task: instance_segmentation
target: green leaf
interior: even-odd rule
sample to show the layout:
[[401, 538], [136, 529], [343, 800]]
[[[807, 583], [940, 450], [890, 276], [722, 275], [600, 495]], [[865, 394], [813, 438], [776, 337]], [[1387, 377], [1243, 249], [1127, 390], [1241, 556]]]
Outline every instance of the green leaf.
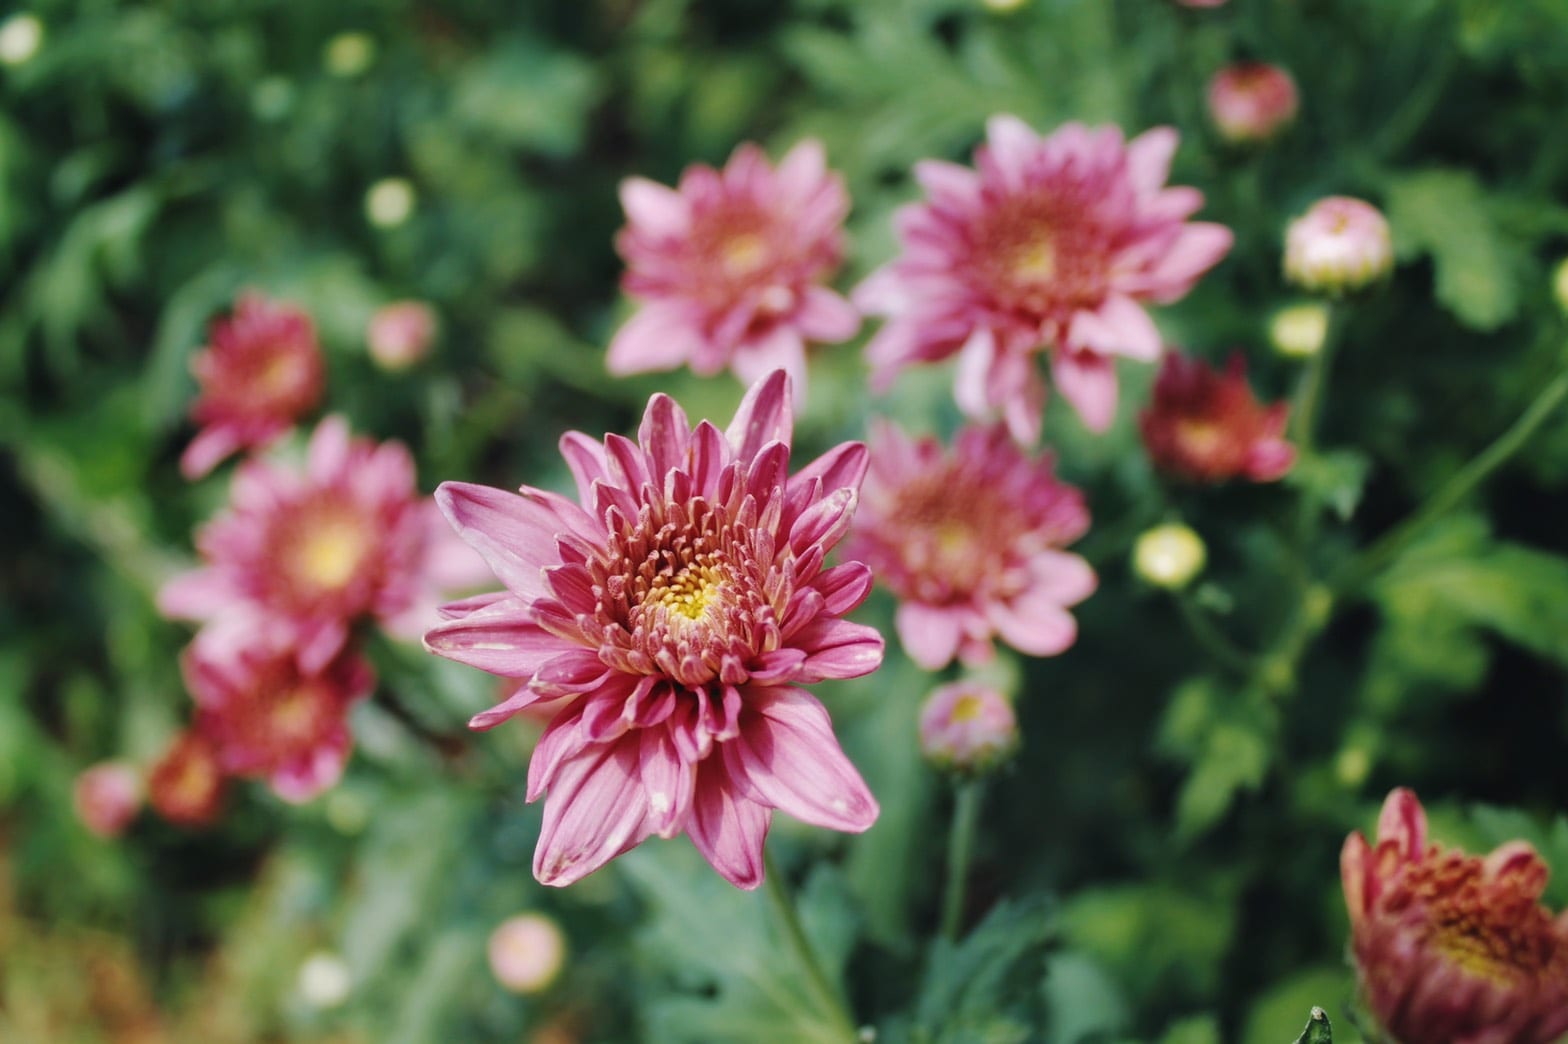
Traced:
[[1220, 820], [1241, 792], [1257, 789], [1267, 774], [1278, 717], [1273, 707], [1245, 693], [1228, 688], [1213, 678], [1196, 678], [1179, 687], [1167, 709], [1158, 744], [1165, 753], [1188, 764], [1191, 770], [1177, 799], [1176, 834], [1182, 840], [1199, 836]]
[[1294, 1044], [1332, 1044], [1332, 1028], [1326, 1012], [1321, 1007], [1314, 1007], [1311, 1012], [1307, 1026]]
[[955, 944], [940, 939], [932, 948], [915, 1018], [927, 1040], [941, 1044], [980, 1041], [998, 1043], [1030, 1039], [1028, 1030], [1042, 1019], [1038, 986], [1044, 973], [1045, 947], [1054, 933], [1055, 921], [1050, 900], [1040, 897], [999, 903], [966, 938]]
[[1524, 262], [1521, 248], [1500, 230], [1490, 210], [1484, 187], [1472, 173], [1462, 170], [1436, 169], [1408, 175], [1393, 182], [1388, 191], [1388, 210], [1397, 252], [1403, 259], [1429, 254], [1435, 267], [1435, 294], [1438, 300], [1464, 324], [1479, 330], [1493, 330], [1517, 316], [1520, 304], [1520, 270]]
[[[1354, 993], [1353, 974], [1347, 966], [1325, 965], [1300, 971], [1271, 987], [1256, 1000], [1247, 1017], [1239, 1044], [1280, 1044], [1286, 1033], [1284, 1027], [1299, 1025], [1303, 1012], [1321, 1006], [1342, 1014]], [[1335, 1035], [1338, 1044], [1362, 1044], [1361, 1035], [1342, 1018], [1340, 1029]], [[1303, 1036], [1296, 1041], [1315, 1041], [1321, 1038]]]

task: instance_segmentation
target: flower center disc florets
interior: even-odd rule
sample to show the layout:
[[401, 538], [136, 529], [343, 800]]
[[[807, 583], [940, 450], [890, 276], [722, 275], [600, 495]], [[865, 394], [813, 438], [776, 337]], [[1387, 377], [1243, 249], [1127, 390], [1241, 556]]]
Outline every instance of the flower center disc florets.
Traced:
[[1004, 310], [1020, 313], [1027, 322], [1065, 321], [1075, 309], [1096, 307], [1106, 294], [1108, 245], [1102, 232], [1082, 210], [1085, 203], [1068, 195], [1007, 199], [980, 224], [975, 241], [978, 264], [973, 272], [984, 281], [983, 290]]
[[894, 513], [908, 529], [903, 554], [906, 566], [915, 574], [916, 596], [939, 604], [953, 597], [967, 597], [983, 582], [1004, 574], [1018, 535], [1029, 530], [1008, 506], [983, 486], [969, 481], [954, 469], [944, 469], [899, 491]]

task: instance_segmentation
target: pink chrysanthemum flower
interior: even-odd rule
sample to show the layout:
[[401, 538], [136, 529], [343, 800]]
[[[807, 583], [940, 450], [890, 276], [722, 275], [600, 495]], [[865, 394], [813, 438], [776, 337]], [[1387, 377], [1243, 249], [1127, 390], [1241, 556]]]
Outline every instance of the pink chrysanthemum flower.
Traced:
[[1208, 85], [1207, 98], [1210, 116], [1223, 138], [1234, 143], [1259, 143], [1270, 140], [1295, 119], [1299, 106], [1299, 93], [1293, 78], [1281, 67], [1267, 63], [1251, 61], [1235, 63], [1218, 71]]
[[149, 803], [164, 819], [181, 826], [195, 828], [209, 825], [217, 819], [222, 809], [225, 779], [210, 741], [194, 729], [178, 734], [148, 774], [147, 788]]
[[235, 451], [266, 446], [291, 429], [298, 419], [317, 405], [324, 385], [324, 365], [313, 324], [304, 311], [250, 292], [240, 297], [231, 316], [213, 322], [209, 346], [194, 357], [191, 368], [201, 388], [190, 414], [201, 429], [181, 457], [181, 471], [189, 479], [198, 479]]
[[972, 678], [942, 686], [933, 691], [922, 706], [919, 719], [921, 753], [936, 766], [962, 774], [979, 774], [987, 772], [1012, 756], [1019, 744], [1019, 729], [1011, 702], [996, 688]]
[[988, 141], [976, 153], [976, 170], [945, 162], [923, 161], [914, 170], [929, 199], [901, 210], [897, 221], [904, 254], [869, 277], [853, 294], [862, 311], [889, 319], [866, 347], [876, 386], [885, 388], [904, 366], [959, 356], [955, 396], [966, 413], [979, 418], [999, 409], [1016, 439], [1031, 443], [1039, 434], [1045, 390], [1034, 356], [1048, 352], [1056, 385], [1092, 430], [1105, 430], [1116, 411], [1115, 355], [1153, 362], [1161, 352], [1161, 337], [1142, 303], [1176, 301], [1229, 250], [1233, 235], [1222, 225], [1186, 221], [1204, 201], [1197, 189], [1164, 186], [1179, 136], [1170, 128], [1156, 128], [1127, 143], [1119, 130], [1069, 124], [1043, 139], [1014, 116], [996, 116], [988, 124]]
[[1511, 841], [1482, 858], [1428, 844], [1426, 816], [1414, 792], [1401, 788], [1389, 794], [1380, 816], [1375, 847], [1358, 832], [1347, 837], [1341, 856], [1342, 881], [1352, 927], [1352, 949], [1363, 999], [1394, 1042], [1408, 1044], [1552, 1044], [1568, 1032], [1568, 910], [1554, 915], [1539, 902], [1548, 878], [1548, 867], [1529, 844]]
[[1172, 351], [1165, 356], [1149, 407], [1140, 414], [1139, 421], [1144, 443], [1157, 469], [1182, 479], [1200, 483], [1219, 483], [1239, 476], [1259, 483], [1283, 478], [1295, 461], [1295, 448], [1284, 438], [1289, 408], [1288, 403], [1260, 404], [1247, 381], [1245, 358], [1236, 352], [1222, 374], [1201, 361]]
[[230, 615], [205, 626], [181, 659], [186, 684], [196, 703], [195, 730], [210, 744], [219, 768], [225, 775], [266, 779], [279, 797], [294, 803], [306, 801], [334, 785], [341, 775], [352, 743], [345, 716], [354, 702], [367, 696], [375, 680], [369, 665], [352, 649], [344, 649], [319, 672], [301, 672], [293, 647], [294, 633], [275, 619]]
[[413, 459], [403, 444], [351, 438], [345, 421], [331, 416], [319, 424], [309, 443], [304, 471], [274, 460], [247, 460], [233, 478], [230, 509], [198, 532], [197, 543], [206, 565], [173, 580], [160, 592], [159, 606], [169, 616], [206, 621], [246, 605], [293, 624], [301, 669], [310, 674], [323, 670], [345, 645], [352, 624], [373, 615], [396, 634], [411, 636], [433, 621], [438, 588], [454, 589], [472, 555], [452, 538], [429, 499], [417, 496]]
[[788, 476], [792, 419], [788, 378], [778, 371], [751, 387], [726, 433], [705, 421], [693, 429], [673, 400], [661, 394], [651, 398], [636, 442], [611, 434], [600, 444], [575, 431], [562, 438], [562, 451], [577, 480], [580, 503], [525, 485], [520, 495], [477, 485], [445, 482], [436, 497], [456, 529], [487, 559], [507, 590], [449, 606], [453, 619], [426, 635], [427, 647], [441, 655], [517, 680], [515, 695], [470, 722], [478, 730], [492, 727], [531, 705], [568, 697], [531, 755], [527, 798], [549, 794], [533, 870], [545, 885], [569, 885], [648, 837], [686, 835], [721, 875], [744, 889], [762, 881], [762, 849], [773, 809], [826, 828], [860, 833], [873, 823], [879, 807], [834, 737], [827, 711], [798, 684], [868, 674], [880, 664], [884, 646], [876, 630], [840, 619], [870, 592], [871, 572], [857, 561], [823, 569], [823, 559], [848, 528], [866, 466], [864, 446], [847, 442]]
[[850, 204], [841, 177], [827, 170], [821, 144], [808, 140], [792, 148], [775, 170], [755, 145], [740, 145], [722, 171], [701, 164], [688, 167], [675, 190], [641, 178], [625, 179], [619, 192], [628, 220], [616, 243], [628, 266], [622, 287], [643, 304], [615, 336], [608, 351], [607, 367], [617, 375], [689, 365], [697, 374], [712, 375], [728, 367], [749, 384], [778, 367], [789, 373], [797, 388], [804, 389], [807, 342], [838, 343], [856, 334], [861, 318], [846, 299], [822, 285], [838, 269], [843, 253], [842, 225]]
[[123, 834], [137, 816], [143, 803], [144, 789], [141, 774], [133, 765], [122, 761], [105, 761], [92, 766], [78, 775], [73, 786], [73, 806], [78, 818], [89, 831], [102, 838], [114, 838]]
[[1394, 259], [1390, 227], [1381, 212], [1369, 203], [1352, 197], [1335, 196], [1318, 200], [1300, 217], [1292, 221], [1287, 229], [1283, 265], [1285, 277], [1289, 282], [1306, 290], [1333, 295], [1360, 290], [1383, 278], [1391, 271]]
[[1055, 478], [1050, 458], [1030, 459], [996, 426], [961, 429], [949, 453], [931, 436], [913, 442], [892, 424], [882, 423], [872, 433], [870, 470], [847, 554], [865, 562], [900, 601], [894, 621], [904, 650], [921, 668], [940, 670], [956, 657], [972, 665], [991, 659], [993, 636], [1024, 653], [1046, 657], [1064, 652], [1076, 639], [1076, 622], [1067, 609], [1095, 591], [1097, 578], [1084, 558], [1061, 550], [1086, 532], [1090, 518], [1081, 493]]

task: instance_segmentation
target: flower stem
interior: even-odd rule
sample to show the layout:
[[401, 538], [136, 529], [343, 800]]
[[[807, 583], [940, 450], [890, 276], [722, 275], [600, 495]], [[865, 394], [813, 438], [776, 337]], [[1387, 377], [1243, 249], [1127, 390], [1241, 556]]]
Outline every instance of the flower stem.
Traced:
[[783, 875], [766, 847], [763, 855], [766, 892], [792, 949], [807, 977], [808, 983], [823, 1014], [847, 1044], [859, 1040], [855, 1024], [839, 993], [832, 985], [806, 935], [792, 900], [785, 888]]
[[1445, 515], [1526, 444], [1568, 395], [1568, 371], [1561, 373], [1540, 392], [1511, 426], [1450, 479], [1414, 514], [1349, 563], [1334, 580], [1332, 587], [1343, 595], [1353, 593], [1374, 577], [1431, 524]]
[[968, 872], [979, 814], [982, 792], [982, 782], [975, 779], [964, 779], [955, 786], [955, 803], [947, 850], [946, 883], [942, 905], [941, 928], [942, 936], [949, 941], [956, 940], [964, 909]]
[[1186, 590], [1172, 591], [1172, 597], [1187, 627], [1199, 644], [1219, 662], [1231, 670], [1246, 673], [1253, 668], [1253, 656], [1222, 632]]

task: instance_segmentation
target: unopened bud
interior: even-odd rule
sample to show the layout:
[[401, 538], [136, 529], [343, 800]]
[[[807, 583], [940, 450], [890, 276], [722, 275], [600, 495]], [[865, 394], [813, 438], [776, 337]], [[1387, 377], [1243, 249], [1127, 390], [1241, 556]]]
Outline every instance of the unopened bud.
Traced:
[[404, 224], [412, 214], [417, 199], [413, 185], [405, 178], [386, 178], [376, 182], [368, 189], [365, 199], [365, 211], [370, 222], [378, 227], [391, 228]]
[[1390, 229], [1382, 213], [1366, 202], [1348, 197], [1328, 197], [1317, 202], [1302, 216], [1291, 222], [1287, 230], [1283, 270], [1288, 281], [1308, 291], [1336, 295], [1361, 289], [1384, 277], [1392, 269], [1393, 255]]
[[88, 830], [101, 837], [111, 838], [120, 836], [135, 818], [142, 804], [143, 794], [141, 775], [131, 764], [112, 761], [100, 763], [82, 772], [76, 779], [73, 790], [73, 805], [79, 819]]
[[1299, 358], [1311, 357], [1321, 351], [1327, 339], [1329, 320], [1328, 308], [1318, 303], [1302, 303], [1284, 307], [1275, 313], [1269, 324], [1269, 334], [1271, 342], [1278, 353], [1285, 356]]
[[368, 70], [375, 60], [377, 47], [374, 39], [363, 32], [344, 32], [333, 36], [328, 42], [323, 53], [323, 65], [330, 74], [343, 78], [356, 77]]
[[0, 24], [0, 64], [15, 66], [26, 63], [36, 54], [42, 44], [45, 33], [43, 24], [37, 17], [30, 14], [15, 14]]
[[341, 1005], [348, 997], [352, 988], [352, 977], [348, 966], [337, 954], [325, 951], [319, 951], [309, 956], [300, 967], [296, 985], [297, 992], [308, 1006], [321, 1010], [331, 1009]]
[[1168, 523], [1151, 528], [1140, 535], [1135, 544], [1133, 555], [1133, 565], [1138, 576], [1152, 585], [1173, 590], [1185, 587], [1203, 570], [1206, 562], [1206, 547], [1201, 537], [1192, 528], [1180, 523]]
[[1568, 258], [1565, 258], [1554, 267], [1552, 278], [1552, 291], [1557, 304], [1564, 314], [1568, 316]]
[[566, 955], [566, 942], [563, 934], [554, 920], [542, 914], [529, 913], [515, 916], [501, 923], [491, 934], [488, 945], [488, 958], [494, 976], [503, 987], [512, 992], [522, 994], [538, 993], [553, 983], [564, 966]]
[[402, 301], [387, 305], [377, 310], [369, 321], [366, 334], [369, 351], [374, 362], [382, 369], [391, 372], [404, 370], [421, 360], [428, 352], [435, 337], [437, 326], [436, 315], [429, 305], [418, 301]]
[[1299, 95], [1295, 82], [1283, 68], [1261, 62], [1240, 62], [1222, 69], [1211, 79], [1207, 93], [1210, 118], [1223, 139], [1234, 144], [1263, 143], [1274, 137], [1294, 120], [1299, 106]]
[[940, 687], [929, 696], [920, 713], [920, 739], [923, 756], [939, 767], [962, 773], [975, 774], [987, 772], [1007, 760], [1017, 748], [1019, 739], [1016, 717], [1010, 702], [996, 689], [974, 680], [966, 680]]

